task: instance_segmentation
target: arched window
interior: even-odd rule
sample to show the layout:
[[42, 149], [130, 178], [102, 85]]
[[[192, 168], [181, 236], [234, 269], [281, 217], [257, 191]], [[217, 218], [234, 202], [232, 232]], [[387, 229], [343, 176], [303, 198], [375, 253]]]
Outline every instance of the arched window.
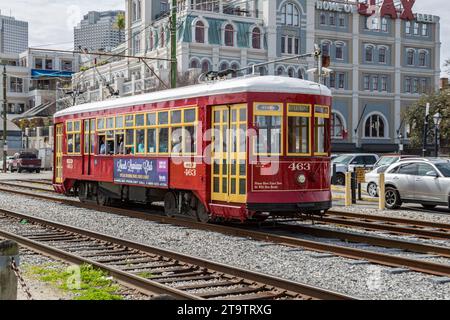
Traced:
[[304, 76], [303, 71], [304, 70], [300, 69], [298, 71], [298, 78], [300, 79], [304, 79]]
[[409, 49], [411, 50], [408, 50], [407, 55], [407, 64], [411, 66], [414, 65], [414, 57], [415, 53], [413, 49]]
[[224, 37], [225, 41], [225, 45], [228, 46], [234, 46], [234, 29], [232, 25], [231, 24], [227, 24], [225, 28], [225, 35]]
[[208, 60], [204, 60], [202, 63], [202, 72], [204, 73], [210, 71], [210, 64]]
[[379, 49], [379, 63], [386, 63], [386, 48], [382, 47], [380, 48]]
[[286, 25], [295, 26], [299, 26], [300, 18], [300, 11], [298, 7], [292, 3], [289, 2], [284, 5], [281, 9], [281, 18], [282, 24]]
[[426, 57], [427, 53], [425, 51], [421, 51], [419, 54], [419, 66], [423, 66], [422, 67], [426, 66]]
[[321, 13], [320, 16], [320, 24], [322, 25], [326, 25], [326, 15], [323, 13]]
[[165, 35], [164, 28], [161, 29], [160, 37], [160, 41], [161, 47], [164, 47], [165, 45]]
[[343, 139], [344, 137], [344, 131], [345, 129], [343, 120], [341, 116], [335, 112], [333, 112], [331, 116], [331, 137], [334, 139]]
[[293, 69], [292, 67], [288, 69], [288, 76], [291, 77], [291, 78], [295, 76], [295, 72], [294, 67]]
[[252, 48], [257, 49], [261, 49], [261, 32], [259, 28], [258, 27], [254, 27], [252, 31]]
[[371, 114], [367, 119], [365, 123], [365, 137], [370, 138], [385, 138], [386, 136], [386, 131], [385, 133], [386, 125], [384, 119], [380, 114]]
[[[234, 62], [231, 65], [231, 69], [234, 70], [238, 70], [240, 69], [240, 65], [238, 63]], [[241, 75], [240, 71], [238, 75], [238, 73], [233, 73], [233, 77], [238, 77], [236, 76]]]
[[154, 38], [153, 31], [150, 31], [149, 40], [149, 49], [151, 52], [154, 48]]
[[372, 46], [367, 46], [365, 50], [365, 58], [366, 62], [373, 62], [373, 50], [374, 50]]
[[338, 60], [343, 60], [344, 58], [343, 49], [343, 45], [344, 47], [343, 43], [336, 43], [335, 54], [335, 58]]
[[229, 65], [228, 62], [225, 61], [221, 63], [219, 69], [221, 71], [223, 71], [229, 69]]
[[284, 73], [284, 68], [281, 66], [277, 68], [277, 74], [278, 76], [282, 76]]
[[190, 64], [190, 68], [198, 68], [200, 67], [199, 63], [197, 59], [192, 59], [194, 60], [191, 60]]
[[201, 21], [197, 21], [195, 28], [195, 41], [198, 43], [205, 43], [205, 26], [203, 22]]
[[322, 45], [322, 54], [325, 56], [329, 56], [330, 54], [330, 43], [328, 42], [323, 42]]

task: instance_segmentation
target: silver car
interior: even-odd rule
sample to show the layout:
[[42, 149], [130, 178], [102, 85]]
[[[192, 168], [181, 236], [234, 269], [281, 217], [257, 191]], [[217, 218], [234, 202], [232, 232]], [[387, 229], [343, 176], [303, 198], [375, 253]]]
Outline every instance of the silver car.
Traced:
[[385, 197], [386, 207], [390, 209], [397, 209], [404, 203], [418, 203], [427, 209], [431, 209], [439, 205], [450, 207], [450, 160], [442, 159], [407, 159], [391, 165], [386, 171], [385, 188]]

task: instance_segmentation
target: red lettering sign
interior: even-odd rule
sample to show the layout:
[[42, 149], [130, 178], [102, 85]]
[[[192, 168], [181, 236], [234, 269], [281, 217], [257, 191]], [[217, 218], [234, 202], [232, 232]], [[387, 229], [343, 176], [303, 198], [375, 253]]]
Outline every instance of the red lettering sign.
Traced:
[[389, 16], [393, 19], [397, 19], [397, 13], [393, 0], [384, 0], [382, 5], [381, 12], [381, 17]]
[[403, 7], [403, 11], [400, 16], [401, 19], [408, 20], [414, 20], [414, 15], [412, 11], [412, 7], [414, 6], [415, 2], [415, 0], [401, 0], [402, 5]]

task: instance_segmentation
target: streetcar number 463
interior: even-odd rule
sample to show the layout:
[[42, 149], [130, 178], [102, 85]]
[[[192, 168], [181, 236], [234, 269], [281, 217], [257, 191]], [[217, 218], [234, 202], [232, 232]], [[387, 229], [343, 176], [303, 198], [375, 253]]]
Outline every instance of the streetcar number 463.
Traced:
[[289, 165], [289, 169], [293, 171], [310, 171], [311, 169], [311, 164], [309, 163], [293, 163]]

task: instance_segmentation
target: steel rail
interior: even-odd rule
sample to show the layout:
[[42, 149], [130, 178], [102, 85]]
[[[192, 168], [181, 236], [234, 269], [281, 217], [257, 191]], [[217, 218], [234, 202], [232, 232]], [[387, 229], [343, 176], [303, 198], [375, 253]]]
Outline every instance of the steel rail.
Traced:
[[36, 191], [42, 191], [51, 193], [55, 193], [53, 189], [47, 188], [35, 187], [37, 186], [24, 185], [16, 184], [8, 182], [1, 181], [0, 184], [1, 185], [7, 186], [9, 187], [24, 188]]
[[[356, 298], [320, 288], [267, 275], [234, 267], [204, 259], [190, 256], [175, 252], [118, 238], [84, 229], [78, 228], [68, 225], [54, 222], [28, 215], [7, 210], [0, 209], [0, 213], [12, 217], [22, 220], [25, 219], [29, 222], [62, 230], [75, 234], [121, 246], [149, 254], [160, 256], [190, 265], [194, 265], [209, 271], [236, 277], [269, 287], [273, 290], [286, 293], [286, 295], [299, 295], [304, 298], [309, 299], [342, 300], [353, 300]], [[0, 235], [37, 250], [43, 250], [64, 259], [76, 263], [87, 263], [104, 270], [108, 272], [119, 280], [127, 282], [138, 288], [142, 288], [154, 293], [163, 294], [168, 294], [176, 298], [183, 299], [200, 299], [194, 294], [190, 294], [174, 288], [166, 286], [154, 281], [137, 276], [128, 273], [92, 260], [83, 258], [29, 239], [0, 230]]]
[[[255, 231], [222, 225], [208, 224], [199, 223], [191, 220], [154, 215], [142, 212], [119, 208], [111, 207], [101, 207], [76, 201], [32, 194], [24, 192], [20, 192], [12, 191], [12, 193], [35, 197], [78, 207], [140, 219], [161, 223], [220, 233], [233, 236], [250, 238], [255, 240], [266, 241], [289, 246], [305, 248], [305, 249], [325, 253], [331, 253], [342, 257], [359, 260], [365, 260], [372, 263], [392, 267], [408, 268], [414, 271], [441, 276], [450, 276], [450, 265], [434, 263], [420, 260], [379, 253], [371, 251], [333, 245], [319, 242]], [[421, 253], [434, 253], [448, 255], [448, 250], [442, 247], [438, 247], [422, 244], [415, 244], [415, 246], [410, 246], [409, 251], [419, 247]], [[401, 245], [406, 246], [409, 242], [404, 241]], [[389, 239], [383, 239], [384, 243]], [[378, 238], [373, 241], [380, 241]]]

